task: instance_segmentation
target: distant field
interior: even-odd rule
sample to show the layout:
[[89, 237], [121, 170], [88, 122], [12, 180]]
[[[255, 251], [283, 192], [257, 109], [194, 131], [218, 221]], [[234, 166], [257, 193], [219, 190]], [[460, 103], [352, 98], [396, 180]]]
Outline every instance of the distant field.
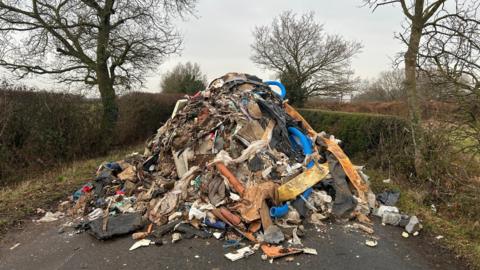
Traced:
[[[401, 101], [383, 102], [345, 102], [327, 101], [312, 99], [305, 104], [306, 109], [307, 108], [329, 110], [336, 111], [369, 113], [393, 115], [407, 118], [408, 114], [407, 104]], [[449, 103], [436, 101], [429, 101], [427, 102], [423, 102], [422, 107], [422, 116], [424, 119], [428, 119], [447, 116], [456, 109], [455, 105]]]

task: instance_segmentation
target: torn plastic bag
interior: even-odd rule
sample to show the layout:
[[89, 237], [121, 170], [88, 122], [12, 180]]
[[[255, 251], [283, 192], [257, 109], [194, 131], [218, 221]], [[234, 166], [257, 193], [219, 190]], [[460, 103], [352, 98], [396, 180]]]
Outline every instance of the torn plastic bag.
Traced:
[[394, 206], [390, 206], [380, 205], [379, 207], [374, 210], [374, 215], [379, 216], [377, 217], [382, 217], [385, 213], [389, 212], [394, 213], [400, 213], [399, 209], [398, 208]]
[[400, 196], [400, 192], [398, 191], [384, 191], [384, 192], [377, 194], [376, 199], [382, 204], [388, 206], [394, 206], [398, 201]]
[[142, 217], [141, 213], [130, 213], [114, 216], [109, 216], [106, 231], [103, 231], [103, 218], [99, 218], [88, 223], [88, 232], [96, 238], [100, 240], [104, 240], [112, 238], [112, 237], [126, 234], [142, 229], [146, 224]]
[[287, 117], [289, 117], [285, 112], [282, 107], [269, 101], [267, 101], [261, 98], [257, 98], [257, 102], [262, 112], [267, 114], [277, 122], [273, 130], [272, 139], [270, 142], [270, 146], [278, 151], [285, 153], [289, 158], [298, 162], [304, 159], [301, 149], [296, 149], [291, 145], [287, 128]]
[[110, 162], [102, 164], [103, 167], [108, 169], [111, 170], [112, 174], [116, 176], [116, 175], [122, 171], [122, 168], [119, 163], [115, 162]]
[[212, 233], [208, 232], [209, 231], [200, 230], [195, 228], [191, 225], [186, 223], [179, 223], [174, 227], [174, 231], [176, 231], [182, 233], [182, 238], [189, 239], [194, 238], [192, 237], [197, 236], [203, 239], [212, 237]]
[[210, 201], [210, 203], [216, 206], [218, 204], [225, 199], [226, 193], [226, 188], [223, 179], [220, 177], [213, 177], [208, 184], [208, 197]]
[[332, 198], [325, 190], [316, 191], [314, 190], [311, 197], [310, 196], [309, 200], [312, 204], [314, 206], [318, 208], [323, 212], [331, 212]]
[[[332, 154], [340, 165], [342, 169], [343, 173], [341, 174], [348, 176], [348, 179], [353, 186], [354, 186], [358, 193], [358, 197], [364, 202], [368, 202], [367, 194], [369, 190], [369, 188], [365, 181], [362, 179], [348, 157], [340, 147], [337, 143], [327, 138], [321, 136], [317, 136], [317, 143], [322, 143], [326, 145], [328, 152]], [[328, 161], [328, 155], [327, 158]]]
[[331, 175], [334, 180], [333, 185], [335, 192], [335, 198], [332, 209], [333, 214], [338, 217], [345, 217], [351, 213], [355, 209], [357, 202], [353, 196], [350, 190], [347, 182], [346, 175], [342, 167], [336, 157], [331, 153], [327, 151], [327, 158]]
[[156, 238], [159, 238], [168, 233], [172, 231], [173, 231], [174, 227], [182, 221], [181, 219], [177, 220], [176, 220], [164, 225], [160, 226], [159, 227], [154, 229], [153, 234]]
[[104, 187], [112, 183], [115, 179], [115, 178], [112, 174], [111, 170], [107, 169], [103, 169], [103, 170], [99, 172], [93, 182], [94, 190], [95, 195], [99, 197], [104, 197]]

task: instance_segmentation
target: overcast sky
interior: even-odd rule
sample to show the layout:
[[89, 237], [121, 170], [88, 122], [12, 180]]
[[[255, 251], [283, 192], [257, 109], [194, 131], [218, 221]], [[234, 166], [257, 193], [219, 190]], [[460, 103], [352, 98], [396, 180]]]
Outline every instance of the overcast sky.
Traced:
[[[393, 38], [394, 32], [400, 30], [400, 25], [402, 18], [400, 10], [394, 7], [384, 7], [377, 9], [374, 13], [366, 7], [362, 7], [362, 0], [243, 0], [239, 1], [225, 0], [199, 0], [197, 7], [196, 18], [190, 18], [186, 21], [177, 21], [178, 29], [184, 36], [183, 50], [180, 56], [172, 56], [161, 66], [154, 76], [148, 78], [145, 91], [159, 91], [160, 75], [171, 68], [179, 62], [197, 62], [210, 80], [232, 71], [244, 72], [256, 75], [263, 79], [273, 79], [273, 73], [261, 69], [251, 62], [250, 57], [251, 53], [252, 31], [255, 26], [270, 24], [273, 18], [283, 11], [292, 10], [297, 13], [314, 11], [318, 22], [322, 23], [326, 32], [339, 34], [346, 38], [362, 42], [364, 47], [362, 51], [353, 61], [353, 67], [357, 76], [364, 78], [372, 78], [380, 72], [391, 68], [392, 59], [401, 48], [399, 41]], [[48, 89], [59, 87], [47, 79], [41, 78], [29, 81]]]
[[[362, 42], [364, 46], [363, 51], [353, 60], [353, 67], [357, 75], [366, 78], [376, 76], [379, 72], [391, 68], [392, 59], [401, 48], [399, 41], [393, 38], [394, 32], [399, 30], [402, 19], [400, 11], [393, 7], [385, 7], [377, 9], [374, 13], [366, 7], [362, 7], [362, 0], [244, 0], [240, 1], [222, 0], [200, 0], [197, 9], [198, 19], [192, 18], [185, 22], [179, 22], [178, 27], [184, 37], [184, 49], [181, 56], [172, 57], [160, 67], [159, 73], [165, 72], [179, 62], [191, 61], [199, 63], [209, 80], [220, 76], [229, 71], [236, 71], [254, 74], [263, 79], [272, 79], [273, 73], [259, 68], [250, 60], [251, 51], [250, 46], [253, 40], [251, 33], [255, 26], [270, 24], [273, 18], [283, 11], [290, 9], [298, 13], [314, 11], [318, 22], [322, 23], [326, 32], [339, 34], [348, 39], [352, 39]], [[159, 89], [159, 77], [153, 77], [148, 79], [147, 88], [152, 91]]]

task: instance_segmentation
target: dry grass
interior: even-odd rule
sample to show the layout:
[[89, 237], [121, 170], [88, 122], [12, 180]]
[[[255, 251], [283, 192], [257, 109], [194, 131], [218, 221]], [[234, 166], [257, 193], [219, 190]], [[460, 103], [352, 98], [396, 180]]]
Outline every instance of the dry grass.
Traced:
[[438, 241], [443, 245], [455, 252], [458, 256], [467, 260], [472, 268], [476, 269], [480, 269], [480, 226], [479, 221], [474, 218], [469, 218], [467, 214], [460, 209], [455, 206], [465, 196], [474, 196], [475, 200], [472, 204], [464, 207], [470, 208], [477, 207], [480, 200], [475, 194], [476, 190], [471, 190], [470, 194], [464, 194], [461, 196], [452, 198], [442, 206], [437, 204], [437, 212], [432, 211], [430, 204], [427, 199], [429, 194], [426, 190], [419, 188], [412, 188], [407, 185], [404, 180], [394, 180], [388, 184], [381, 181], [387, 177], [383, 177], [384, 173], [377, 171], [367, 171], [371, 178], [371, 184], [374, 192], [380, 192], [384, 190], [400, 190], [401, 194], [400, 199], [397, 205], [401, 211], [410, 214], [415, 214], [421, 219], [424, 226], [424, 231], [433, 235], [442, 235], [444, 238]]
[[104, 161], [113, 161], [121, 159], [127, 154], [136, 151], [141, 151], [143, 145], [125, 148], [127, 149], [113, 151], [105, 156], [87, 160], [77, 161], [42, 174], [30, 177], [16, 186], [6, 187], [0, 190], [0, 236], [8, 229], [12, 226], [19, 225], [27, 218], [36, 212], [36, 208], [50, 208], [58, 201], [65, 198], [78, 188], [78, 187], [91, 179], [97, 167]]

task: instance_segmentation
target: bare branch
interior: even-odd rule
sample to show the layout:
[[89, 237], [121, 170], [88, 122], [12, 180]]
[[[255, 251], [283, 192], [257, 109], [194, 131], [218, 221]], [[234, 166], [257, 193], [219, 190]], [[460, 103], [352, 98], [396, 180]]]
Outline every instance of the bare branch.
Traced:
[[[337, 35], [331, 35], [324, 33], [322, 25], [315, 22], [314, 13], [309, 13], [299, 16], [288, 10], [276, 18], [270, 26], [256, 27], [253, 33], [255, 42], [251, 45], [253, 52], [251, 60], [263, 68], [275, 71], [289, 90], [289, 100], [294, 103], [301, 103], [310, 96], [330, 94], [335, 97], [339, 92], [340, 86], [346, 86], [347, 79], [351, 74], [350, 61], [361, 49], [361, 44], [354, 41], [348, 41]], [[347, 86], [342, 88], [346, 90]]]

